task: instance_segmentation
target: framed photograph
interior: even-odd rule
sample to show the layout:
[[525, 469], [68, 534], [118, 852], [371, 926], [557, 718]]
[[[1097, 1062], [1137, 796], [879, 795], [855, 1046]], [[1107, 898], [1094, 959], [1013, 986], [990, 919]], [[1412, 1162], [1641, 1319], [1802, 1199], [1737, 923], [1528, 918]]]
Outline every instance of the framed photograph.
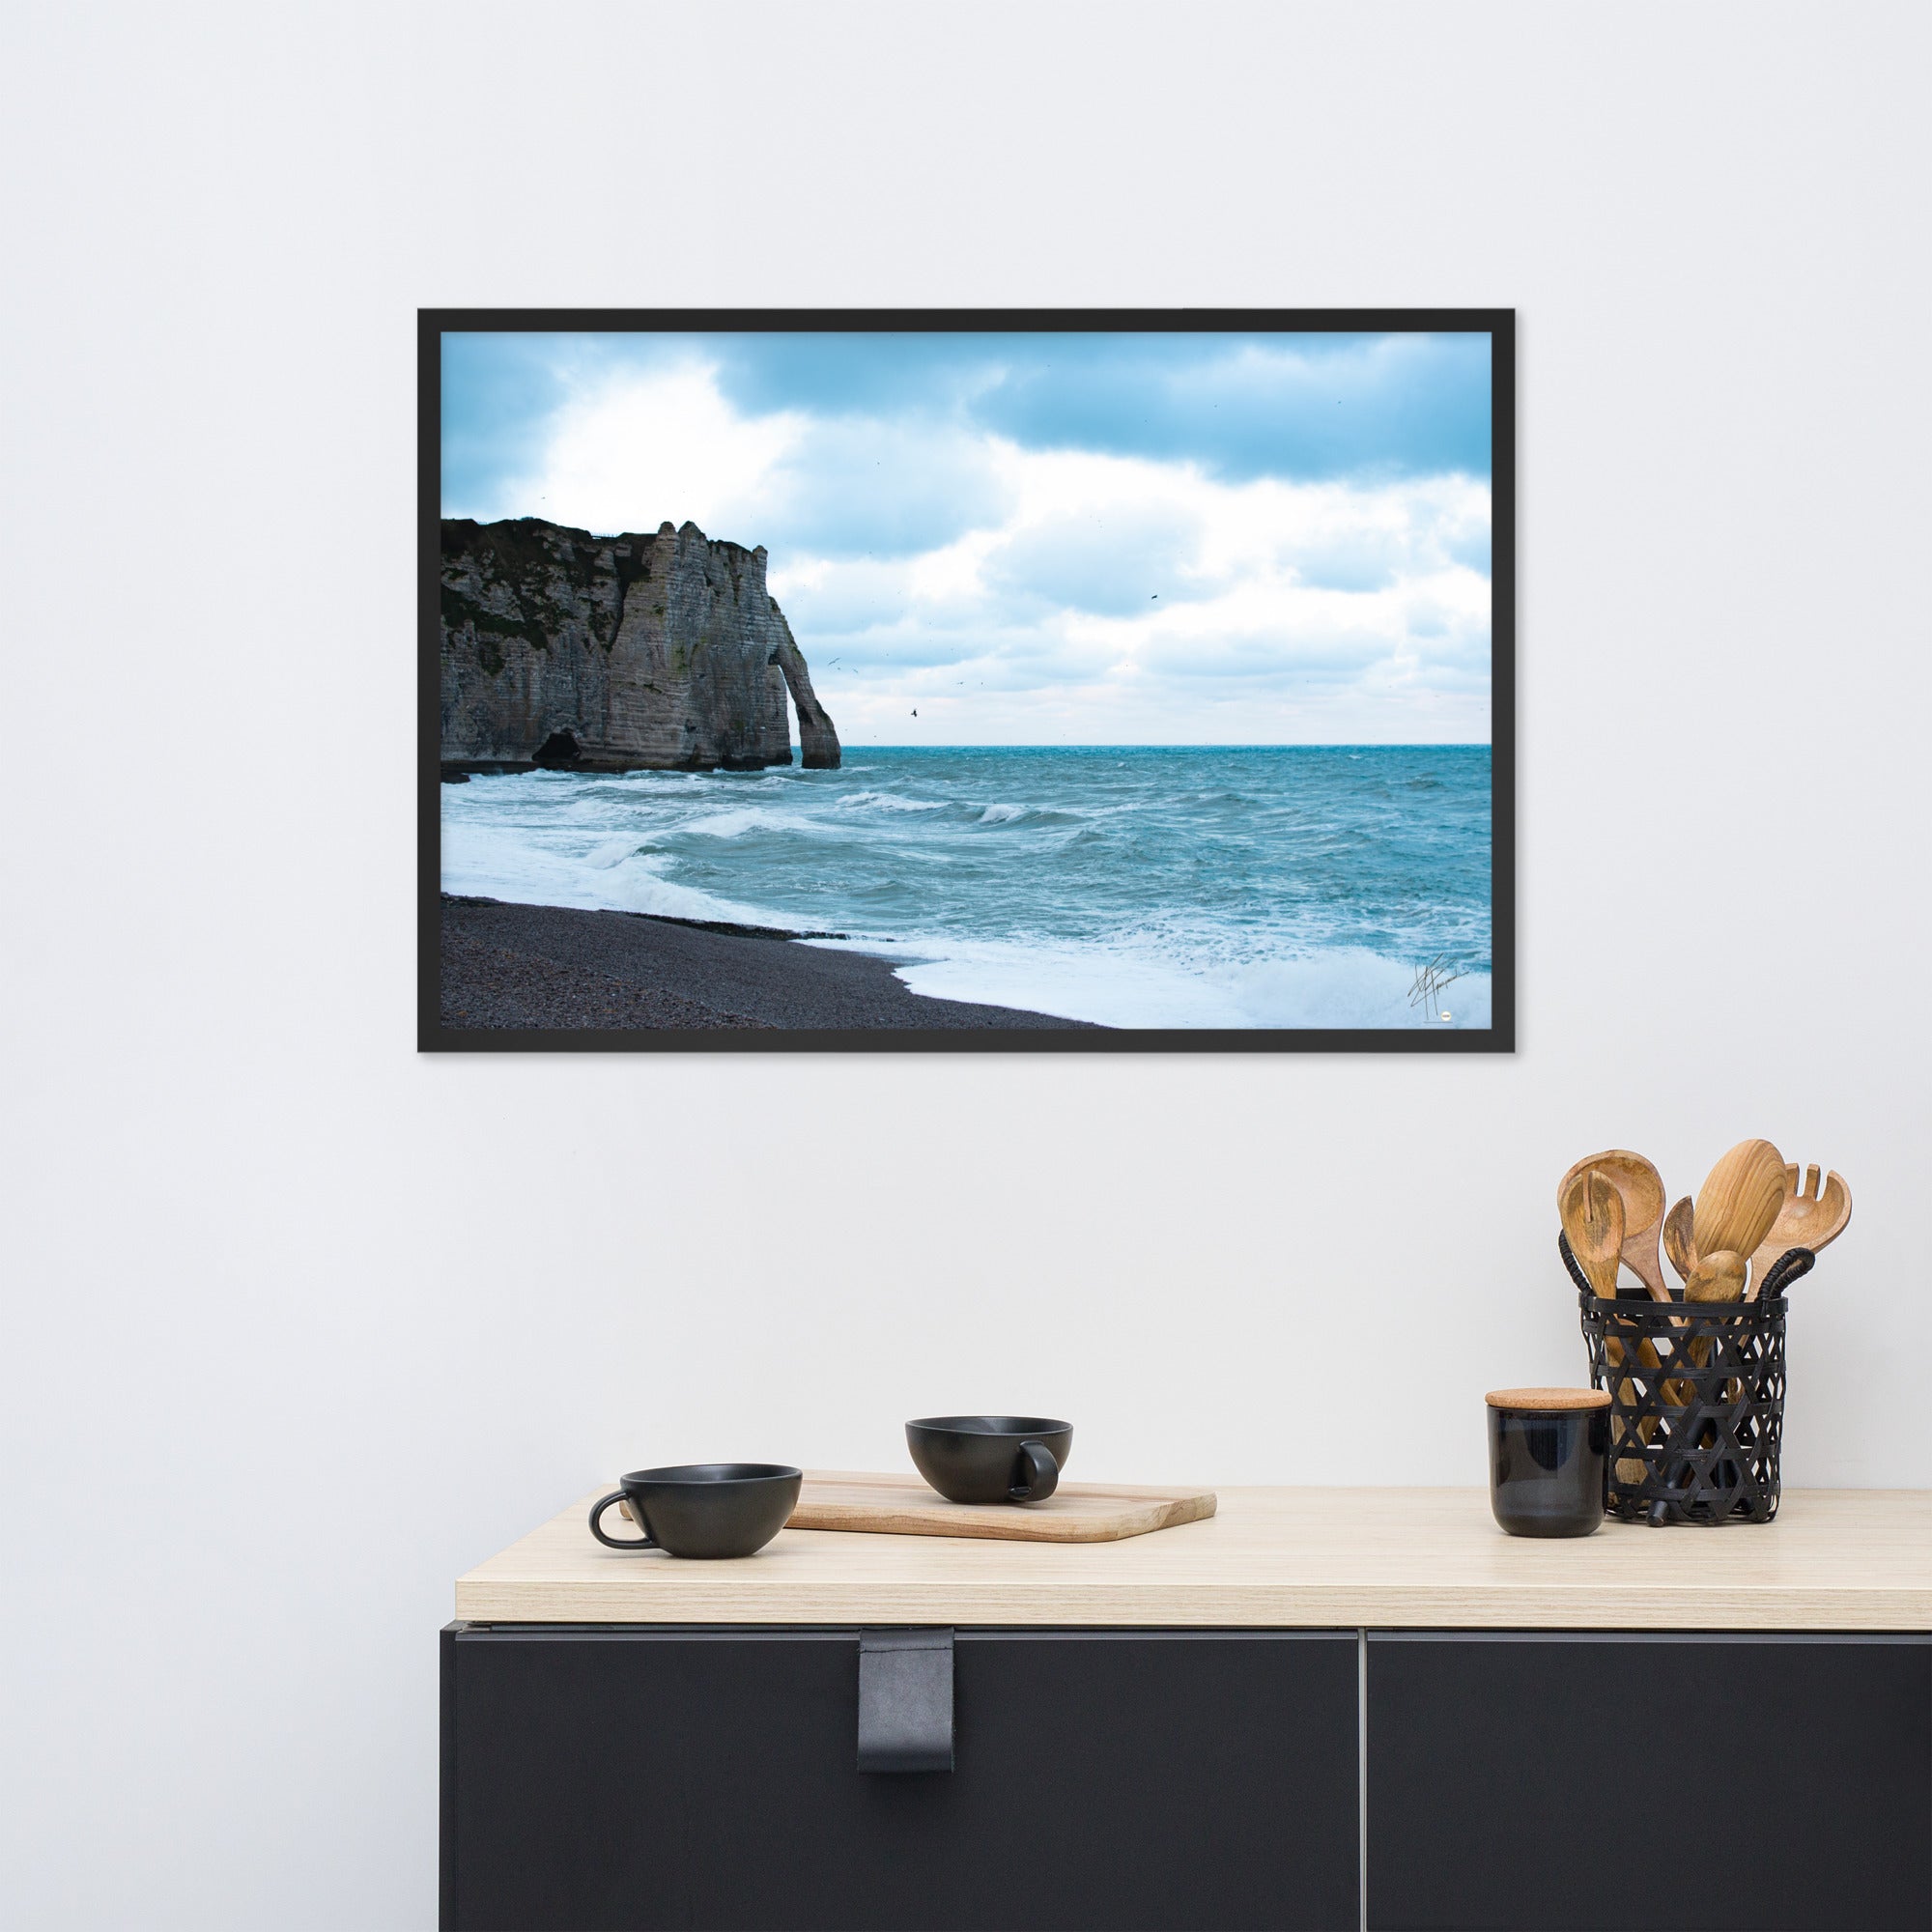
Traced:
[[420, 316], [420, 1045], [432, 1050], [1512, 1051], [1514, 1044], [1514, 311], [568, 312], [424, 310]]

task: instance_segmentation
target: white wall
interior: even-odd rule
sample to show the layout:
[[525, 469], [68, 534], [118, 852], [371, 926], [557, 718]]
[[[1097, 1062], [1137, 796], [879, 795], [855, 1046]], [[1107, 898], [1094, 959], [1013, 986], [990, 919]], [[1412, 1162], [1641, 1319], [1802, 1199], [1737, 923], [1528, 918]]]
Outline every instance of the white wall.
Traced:
[[[893, 1467], [903, 1416], [956, 1406], [1040, 1406], [1077, 1419], [1082, 1475], [1350, 1483], [1479, 1482], [1482, 1390], [1582, 1375], [1573, 1300], [1553, 1261], [1553, 1181], [1575, 1154], [1606, 1144], [1651, 1151], [1675, 1195], [1747, 1133], [1847, 1173], [1860, 1204], [1853, 1231], [1795, 1296], [1788, 1474], [1796, 1484], [1928, 1485], [1920, 1212], [1927, 1161], [1927, 527], [1926, 12], [1918, 6], [120, 6], [14, 11], [0, 71], [5, 598], [5, 1917], [37, 1927], [424, 1927], [434, 1922], [436, 1642], [455, 1574], [620, 1468], [710, 1454]], [[1520, 1050], [1512, 1058], [418, 1058], [413, 1049], [413, 311], [417, 304], [1517, 304], [1520, 322]]]

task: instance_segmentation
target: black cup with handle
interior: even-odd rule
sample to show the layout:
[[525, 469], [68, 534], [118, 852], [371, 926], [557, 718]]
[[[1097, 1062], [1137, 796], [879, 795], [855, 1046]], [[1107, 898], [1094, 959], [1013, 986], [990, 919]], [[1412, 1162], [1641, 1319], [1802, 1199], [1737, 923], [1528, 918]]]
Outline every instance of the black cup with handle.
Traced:
[[[620, 1487], [598, 1500], [589, 1513], [589, 1526], [596, 1539], [615, 1550], [660, 1549], [674, 1557], [711, 1559], [750, 1556], [777, 1536], [798, 1502], [803, 1471], [787, 1465], [748, 1463], [722, 1463], [668, 1466], [632, 1472], [620, 1478]], [[606, 1533], [601, 1520], [607, 1509], [621, 1503], [641, 1533], [640, 1538], [621, 1539]]]
[[1045, 1500], [1053, 1494], [1071, 1448], [1072, 1425], [1064, 1421], [1035, 1417], [994, 1416], [926, 1417], [905, 1425], [911, 1459], [925, 1481], [947, 1500], [974, 1504], [1026, 1503]]

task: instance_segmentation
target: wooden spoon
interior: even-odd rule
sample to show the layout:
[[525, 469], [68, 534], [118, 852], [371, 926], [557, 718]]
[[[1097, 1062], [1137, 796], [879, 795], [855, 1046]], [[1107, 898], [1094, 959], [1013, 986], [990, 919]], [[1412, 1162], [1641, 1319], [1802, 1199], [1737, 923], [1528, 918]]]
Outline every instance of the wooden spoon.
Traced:
[[1792, 1247], [1803, 1246], [1815, 1252], [1836, 1238], [1850, 1220], [1853, 1206], [1849, 1188], [1837, 1173], [1831, 1172], [1820, 1187], [1820, 1168], [1810, 1165], [1801, 1187], [1799, 1166], [1788, 1163], [1784, 1169], [1785, 1186], [1778, 1213], [1768, 1236], [1752, 1256], [1747, 1298], [1755, 1299], [1772, 1266]]
[[1559, 1200], [1559, 1214], [1573, 1252], [1598, 1297], [1607, 1299], [1615, 1297], [1618, 1264], [1625, 1231], [1622, 1197], [1610, 1179], [1593, 1168], [1574, 1176]]
[[1767, 1238], [1776, 1220], [1785, 1195], [1785, 1163], [1772, 1143], [1760, 1139], [1744, 1141], [1724, 1154], [1708, 1175], [1695, 1202], [1693, 1231], [1696, 1252], [1702, 1257], [1724, 1251], [1748, 1259]]
[[1744, 1296], [1746, 1261], [1734, 1251], [1719, 1250], [1699, 1258], [1685, 1283], [1685, 1301], [1690, 1302], [1736, 1302]]
[[1674, 1205], [1665, 1218], [1662, 1230], [1662, 1246], [1680, 1279], [1688, 1281], [1696, 1266], [1697, 1255], [1694, 1234], [1694, 1211], [1691, 1198], [1687, 1196]]
[[1577, 1162], [1564, 1176], [1558, 1190], [1559, 1208], [1576, 1177], [1594, 1168], [1611, 1181], [1621, 1197], [1624, 1220], [1621, 1258], [1639, 1277], [1654, 1300], [1671, 1299], [1663, 1281], [1659, 1257], [1659, 1233], [1664, 1209], [1664, 1190], [1657, 1168], [1645, 1157], [1624, 1150], [1610, 1150]]

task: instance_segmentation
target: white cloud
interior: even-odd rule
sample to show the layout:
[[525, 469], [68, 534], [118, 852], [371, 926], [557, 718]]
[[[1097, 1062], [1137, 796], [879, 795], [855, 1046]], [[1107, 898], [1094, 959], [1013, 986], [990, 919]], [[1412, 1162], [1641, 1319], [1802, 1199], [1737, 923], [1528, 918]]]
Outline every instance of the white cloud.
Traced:
[[1491, 498], [1486, 484], [1457, 473], [1383, 483], [1216, 480], [1192, 463], [1028, 447], [943, 420], [736, 413], [706, 365], [695, 362], [652, 373], [626, 372], [578, 395], [559, 414], [539, 472], [516, 485], [498, 514], [535, 514], [603, 531], [694, 519], [710, 534], [771, 550], [771, 582], [814, 669], [815, 685], [848, 743], [1471, 741], [1488, 738], [1490, 584], [1485, 569]]
[[582, 388], [557, 413], [539, 472], [504, 484], [496, 515], [533, 515], [604, 534], [693, 520], [712, 535], [754, 528], [780, 506], [785, 485], [780, 465], [807, 433], [810, 419], [792, 411], [755, 417], [739, 416], [721, 394], [709, 366], [693, 361], [662, 370], [622, 374]]

